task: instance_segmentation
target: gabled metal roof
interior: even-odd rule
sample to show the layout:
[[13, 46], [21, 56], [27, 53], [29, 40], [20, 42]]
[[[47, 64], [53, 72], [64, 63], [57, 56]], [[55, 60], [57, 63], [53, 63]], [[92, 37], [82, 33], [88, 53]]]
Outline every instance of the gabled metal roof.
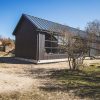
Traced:
[[26, 16], [37, 28], [37, 29], [49, 31], [54, 32], [61, 33], [66, 32], [64, 31], [70, 32], [76, 35], [80, 35], [84, 37], [85, 35], [86, 37], [86, 32], [83, 31], [78, 29], [74, 28], [64, 25], [63, 25], [50, 21], [36, 17], [24, 14], [24, 16]]

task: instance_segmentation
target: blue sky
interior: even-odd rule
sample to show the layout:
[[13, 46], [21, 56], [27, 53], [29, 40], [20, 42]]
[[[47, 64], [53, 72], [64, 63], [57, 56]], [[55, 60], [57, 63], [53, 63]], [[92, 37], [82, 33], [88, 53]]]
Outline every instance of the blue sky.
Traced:
[[15, 38], [12, 35], [12, 33], [19, 19], [20, 18], [22, 13], [29, 14], [38, 17], [42, 18], [56, 22], [66, 25], [68, 25], [74, 27], [79, 27], [84, 30], [84, 26], [85, 27], [87, 22], [92, 21], [96, 19], [100, 20], [100, 0], [0, 0], [0, 35], [7, 36], [5, 37]]

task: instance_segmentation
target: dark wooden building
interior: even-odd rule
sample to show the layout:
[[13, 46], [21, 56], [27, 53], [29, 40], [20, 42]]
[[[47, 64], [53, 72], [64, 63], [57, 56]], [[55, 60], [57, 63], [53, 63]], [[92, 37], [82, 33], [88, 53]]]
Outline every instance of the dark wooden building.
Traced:
[[34, 62], [37, 63], [54, 62], [67, 60], [66, 59], [67, 54], [66, 56], [64, 49], [59, 46], [62, 44], [62, 33], [65, 31], [70, 34], [70, 33], [76, 35], [80, 34], [84, 37], [86, 33], [77, 29], [67, 26], [56, 23], [50, 21], [35, 17], [29, 15], [23, 14], [20, 19], [13, 33], [14, 36], [15, 34], [15, 56], [18, 57], [23, 58], [30, 59]]

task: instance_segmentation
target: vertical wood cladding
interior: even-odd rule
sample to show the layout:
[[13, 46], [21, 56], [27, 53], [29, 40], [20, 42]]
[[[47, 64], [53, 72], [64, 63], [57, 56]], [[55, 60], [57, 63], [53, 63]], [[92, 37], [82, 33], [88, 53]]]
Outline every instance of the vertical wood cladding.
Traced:
[[[13, 36], [14, 34], [16, 39], [15, 42], [15, 56], [18, 57], [26, 58], [36, 60], [41, 60], [58, 59], [62, 59], [67, 57], [66, 50], [65, 51], [62, 47], [63, 43], [61, 40], [63, 35], [66, 35], [66, 37], [70, 37], [79, 35], [83, 38], [85, 39], [87, 35], [87, 33], [83, 31], [67, 26], [59, 24], [43, 19], [28, 15], [24, 14], [23, 14], [18, 24], [13, 33]], [[93, 55], [97, 55], [100, 54], [99, 45], [100, 43], [95, 43], [93, 47], [95, 48], [89, 48], [91, 49], [89, 53]], [[96, 39], [99, 40], [99, 39], [100, 38]], [[98, 51], [96, 50], [97, 48], [98, 50]]]
[[39, 60], [45, 59], [44, 58], [44, 54], [45, 50], [44, 52], [45, 48], [45, 35], [40, 33], [39, 34]]
[[15, 51], [15, 55], [16, 57], [20, 57], [32, 59], [36, 59], [37, 55], [37, 33], [34, 28], [31, 22], [25, 18], [22, 18], [20, 23], [19, 24], [19, 25], [16, 32], [16, 42]]

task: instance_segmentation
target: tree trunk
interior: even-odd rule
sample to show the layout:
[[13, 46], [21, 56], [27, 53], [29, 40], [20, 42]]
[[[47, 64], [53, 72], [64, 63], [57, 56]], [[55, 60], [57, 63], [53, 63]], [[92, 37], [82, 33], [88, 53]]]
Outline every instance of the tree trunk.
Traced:
[[69, 56], [68, 59], [70, 70], [72, 69], [71, 66], [71, 58]]
[[76, 68], [76, 59], [74, 57], [72, 60], [73, 70], [77, 69]]

